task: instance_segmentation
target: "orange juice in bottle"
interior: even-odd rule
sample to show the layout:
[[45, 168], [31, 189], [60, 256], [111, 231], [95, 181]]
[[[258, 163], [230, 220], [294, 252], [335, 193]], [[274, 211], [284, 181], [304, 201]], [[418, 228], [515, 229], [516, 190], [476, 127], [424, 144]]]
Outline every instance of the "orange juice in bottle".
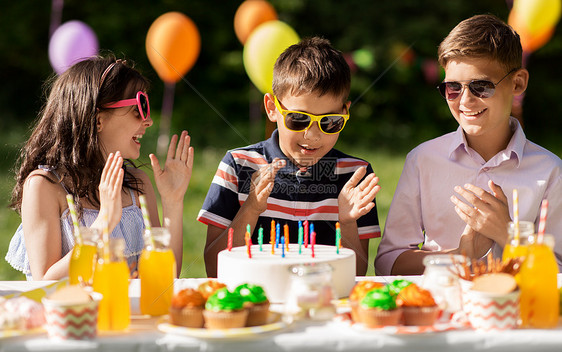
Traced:
[[69, 280], [70, 284], [79, 284], [83, 283], [91, 285], [91, 281], [94, 269], [97, 250], [97, 244], [100, 238], [100, 231], [94, 228], [80, 227], [80, 237], [77, 237], [73, 248], [69, 266]]
[[139, 260], [139, 276], [141, 284], [140, 301], [140, 309], [142, 314], [153, 315], [161, 315], [168, 314], [173, 294], [173, 285], [176, 274], [176, 264], [174, 255], [172, 251], [169, 247], [171, 236], [167, 228], [153, 228], [150, 230], [145, 230], [144, 237], [144, 249]]
[[512, 258], [523, 258], [527, 255], [528, 241], [529, 237], [534, 234], [534, 223], [529, 221], [519, 221], [519, 232], [518, 237], [516, 236], [515, 225], [513, 222], [509, 222], [508, 227], [508, 233], [509, 235], [508, 240], [503, 250], [502, 261], [505, 262]]
[[520, 302], [520, 308], [522, 327], [541, 328], [552, 328], [557, 326], [559, 311], [559, 297], [557, 283], [558, 266], [553, 252], [554, 244], [554, 240], [552, 235], [544, 235], [544, 241], [541, 243], [533, 243], [528, 246], [528, 251], [527, 256], [520, 270], [520, 279], [519, 286], [521, 291]]
[[129, 326], [130, 320], [130, 307], [128, 294], [129, 278], [129, 269], [123, 255], [124, 245], [124, 239], [109, 239], [109, 251], [102, 246], [99, 247], [98, 258], [94, 272], [93, 285], [93, 290], [102, 294], [103, 297], [99, 304], [98, 313], [98, 329], [103, 331], [114, 330], [112, 331], [124, 330]]

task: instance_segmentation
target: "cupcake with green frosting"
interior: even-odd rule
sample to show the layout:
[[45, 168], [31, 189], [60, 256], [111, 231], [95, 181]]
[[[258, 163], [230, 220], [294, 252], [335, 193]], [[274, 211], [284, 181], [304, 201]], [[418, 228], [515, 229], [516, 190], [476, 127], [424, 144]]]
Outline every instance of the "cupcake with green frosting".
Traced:
[[387, 284], [387, 286], [369, 291], [363, 299], [361, 300], [359, 308], [359, 314], [361, 322], [370, 328], [392, 325], [399, 325], [402, 315], [402, 311], [400, 307], [397, 307], [396, 300], [396, 295], [393, 287]]
[[235, 292], [230, 292], [226, 287], [218, 290], [212, 295], [208, 299], [205, 305], [204, 315], [206, 327], [212, 329], [217, 329], [240, 328], [245, 326], [248, 314], [248, 312], [244, 307], [244, 300], [240, 294]]
[[266, 324], [269, 314], [269, 310], [270, 304], [264, 290], [261, 286], [246, 283], [239, 286], [233, 291], [240, 294], [244, 301], [244, 305], [248, 310], [249, 314], [247, 319], [246, 326], [257, 326]]

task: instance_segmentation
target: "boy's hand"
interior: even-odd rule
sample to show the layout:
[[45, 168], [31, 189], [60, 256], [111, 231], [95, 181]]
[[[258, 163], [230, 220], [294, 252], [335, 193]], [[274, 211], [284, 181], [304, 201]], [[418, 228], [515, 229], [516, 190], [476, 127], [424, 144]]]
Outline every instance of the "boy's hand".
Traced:
[[263, 213], [267, 208], [267, 200], [273, 189], [276, 173], [286, 165], [286, 161], [278, 158], [275, 158], [272, 163], [262, 167], [252, 175], [250, 189], [248, 197], [245, 203], [245, 205], [258, 214]]
[[361, 167], [355, 171], [355, 172], [346, 184], [345, 184], [338, 197], [339, 217], [339, 222], [343, 224], [356, 220], [371, 211], [375, 205], [373, 201], [380, 188], [378, 184], [379, 179], [373, 172], [369, 175], [358, 185], [359, 181], [363, 178], [366, 173], [366, 167]]
[[188, 187], [192, 173], [194, 149], [190, 145], [190, 137], [187, 131], [183, 131], [178, 141], [178, 135], [173, 135], [168, 150], [165, 165], [163, 171], [157, 158], [154, 154], [149, 154], [154, 175], [155, 182], [161, 197], [172, 201], [183, 202], [183, 198]]
[[[100, 211], [99, 215], [101, 216], [103, 211], [107, 211], [107, 218], [109, 231], [111, 232], [120, 221], [122, 213], [122, 186], [124, 174], [123, 166], [123, 158], [118, 150], [115, 154], [111, 153], [109, 155], [104, 166], [98, 188], [100, 197]], [[106, 226], [102, 222], [101, 227]]]
[[507, 228], [508, 223], [511, 219], [509, 214], [508, 201], [501, 187], [490, 180], [488, 184], [492, 192], [486, 191], [479, 187], [469, 184], [464, 185], [464, 187], [456, 186], [455, 191], [466, 200], [469, 204], [463, 202], [455, 196], [451, 196], [451, 200], [455, 205], [455, 210], [462, 220], [475, 231], [485, 236], [494, 241], [503, 247], [508, 239]]
[[466, 255], [470, 258], [478, 259], [484, 256], [492, 246], [493, 242], [491, 239], [475, 231], [467, 224], [460, 238], [459, 245], [458, 249], [460, 254]]

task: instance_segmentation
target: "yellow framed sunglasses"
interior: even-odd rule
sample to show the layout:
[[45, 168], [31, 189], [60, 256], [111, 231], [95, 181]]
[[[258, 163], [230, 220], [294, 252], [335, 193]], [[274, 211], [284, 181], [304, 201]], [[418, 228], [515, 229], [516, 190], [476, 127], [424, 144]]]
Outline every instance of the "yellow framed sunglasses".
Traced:
[[313, 122], [317, 122], [320, 129], [324, 134], [336, 134], [342, 131], [349, 117], [349, 112], [346, 114], [334, 114], [316, 115], [304, 112], [288, 110], [282, 108], [276, 96], [274, 97], [275, 106], [284, 118], [284, 124], [287, 129], [296, 132], [300, 132], [306, 130], [311, 126]]

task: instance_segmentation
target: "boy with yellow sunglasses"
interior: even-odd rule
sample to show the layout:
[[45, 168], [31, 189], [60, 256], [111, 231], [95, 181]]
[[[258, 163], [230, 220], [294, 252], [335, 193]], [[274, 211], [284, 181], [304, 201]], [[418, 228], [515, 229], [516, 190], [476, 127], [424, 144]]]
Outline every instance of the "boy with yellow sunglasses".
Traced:
[[[280, 55], [274, 66], [272, 93], [264, 94], [264, 104], [269, 120], [277, 124], [277, 128], [269, 139], [253, 145], [228, 151], [219, 166], [197, 220], [208, 225], [205, 258], [208, 277], [216, 277], [218, 252], [227, 247], [227, 233], [229, 228], [233, 229], [233, 246], [243, 246], [247, 224], [253, 229], [252, 242], [257, 244], [258, 228], [262, 228], [265, 235], [270, 233], [271, 221], [289, 226], [290, 242], [297, 243], [298, 221], [313, 223], [317, 235], [316, 244], [335, 245], [335, 223], [340, 222], [343, 246], [356, 251], [357, 275], [364, 275], [367, 271], [369, 238], [380, 237], [380, 230], [374, 198], [380, 189], [377, 178], [368, 162], [345, 154], [333, 148], [349, 117], [350, 70], [340, 51], [335, 50], [327, 40], [315, 36], [289, 47]], [[264, 236], [264, 243], [268, 243], [269, 236]]]

